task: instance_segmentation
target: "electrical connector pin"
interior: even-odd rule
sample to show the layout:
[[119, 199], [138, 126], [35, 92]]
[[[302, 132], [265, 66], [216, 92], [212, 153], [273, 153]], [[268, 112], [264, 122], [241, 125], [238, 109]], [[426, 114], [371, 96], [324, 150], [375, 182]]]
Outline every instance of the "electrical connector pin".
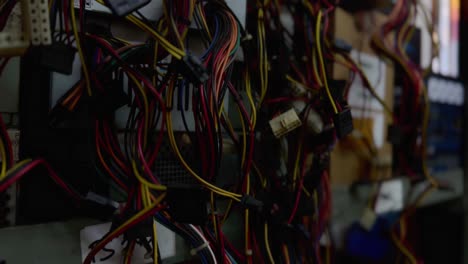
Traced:
[[272, 130], [272, 131], [276, 138], [279, 138], [288, 133], [301, 126], [303, 124], [302, 123], [295, 110], [291, 109], [286, 112], [280, 115], [269, 121], [270, 126]]
[[181, 73], [194, 84], [199, 85], [203, 83], [209, 79], [209, 75], [207, 71], [200, 61], [194, 56], [192, 55], [186, 55], [179, 61], [180, 69]]
[[354, 129], [352, 116], [351, 113], [351, 109], [347, 108], [345, 109], [339, 113], [335, 114], [333, 118], [334, 124], [338, 138], [343, 138], [350, 134], [353, 130]]

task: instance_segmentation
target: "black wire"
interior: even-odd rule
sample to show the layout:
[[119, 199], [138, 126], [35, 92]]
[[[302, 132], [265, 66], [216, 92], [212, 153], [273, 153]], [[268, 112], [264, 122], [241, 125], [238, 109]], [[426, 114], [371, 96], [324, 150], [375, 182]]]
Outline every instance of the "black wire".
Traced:
[[[59, 22], [59, 26], [60, 32], [64, 32], [64, 25], [63, 8], [63, 2], [61, 1], [57, 1], [55, 2], [59, 4], [55, 4], [58, 5], [58, 10]], [[53, 25], [52, 23], [52, 27], [55, 28], [55, 22]]]
[[127, 119], [125, 132], [124, 133], [124, 139], [125, 153], [127, 157], [127, 160], [132, 160], [131, 149], [130, 150], [132, 144], [129, 133], [133, 133], [135, 132], [136, 114], [136, 110], [137, 108], [135, 99], [134, 99], [130, 107], [130, 111]]

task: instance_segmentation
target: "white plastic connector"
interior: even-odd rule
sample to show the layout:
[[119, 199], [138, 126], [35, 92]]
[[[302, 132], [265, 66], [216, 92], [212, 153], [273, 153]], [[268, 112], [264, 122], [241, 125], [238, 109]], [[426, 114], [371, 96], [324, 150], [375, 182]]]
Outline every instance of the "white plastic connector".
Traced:
[[10, 32], [1, 32], [0, 35], [0, 56], [9, 56], [22, 55], [29, 45], [29, 43], [22, 33]]
[[27, 0], [29, 3], [27, 12], [28, 12], [31, 36], [31, 41], [32, 45], [50, 45], [52, 42], [50, 24], [49, 14], [48, 1], [46, 0]]
[[299, 83], [293, 83], [291, 86], [291, 93], [292, 95], [297, 97], [305, 95], [307, 92], [307, 90], [305, 86]]
[[291, 109], [286, 112], [273, 119], [269, 122], [271, 128], [276, 138], [279, 138], [288, 133], [292, 131], [302, 125], [302, 123], [294, 109]]
[[39, 1], [37, 0], [28, 0], [29, 4], [27, 9], [29, 21], [22, 20], [25, 22], [29, 22], [30, 28], [31, 41], [32, 45], [40, 45], [42, 41], [41, 31], [40, 18], [40, 14], [38, 14], [40, 8]]
[[38, 10], [39, 14], [38, 19], [40, 27], [41, 43], [43, 45], [48, 45], [52, 44], [51, 32], [50, 25], [50, 16], [49, 12], [48, 1], [44, 0], [34, 0], [39, 3], [38, 4], [39, 9]]
[[12, 56], [19, 55], [23, 54], [29, 45], [29, 41], [28, 36], [25, 32], [23, 22], [23, 18], [22, 3], [18, 3], [13, 9], [11, 13], [8, 18], [7, 23], [4, 29], [0, 34], [0, 56]]
[[205, 248], [209, 247], [209, 243], [207, 242], [204, 243], [196, 248], [194, 248], [190, 250], [190, 254], [193, 256], [197, 255], [200, 251], [205, 249]]

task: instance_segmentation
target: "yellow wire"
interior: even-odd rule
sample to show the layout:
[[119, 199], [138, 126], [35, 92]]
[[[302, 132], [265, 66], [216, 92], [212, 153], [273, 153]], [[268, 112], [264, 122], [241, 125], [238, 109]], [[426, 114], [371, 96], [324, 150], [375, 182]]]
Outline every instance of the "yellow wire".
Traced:
[[397, 237], [395, 233], [396, 232], [391, 232], [391, 235], [392, 239], [400, 251], [407, 257], [409, 262], [412, 264], [416, 264], [418, 263], [416, 259], [411, 253], [402, 243]]
[[256, 166], [255, 162], [252, 162], [252, 166], [257, 174], [259, 178], [261, 183], [262, 183], [262, 187], [265, 188], [267, 184], [266, 178], [264, 178], [261, 172], [257, 166]]
[[[136, 17], [134, 15], [130, 14], [125, 17], [126, 19], [139, 27], [150, 34], [153, 37], [160, 42], [163, 47], [174, 57], [179, 60], [183, 57], [185, 56], [185, 51], [179, 49], [167, 40], [157, 32], [153, 30], [153, 29]], [[102, 0], [95, 0], [99, 3], [105, 6], [107, 6], [105, 2]], [[72, 7], [73, 9], [73, 4]]]
[[83, 72], [85, 79], [87, 91], [88, 95], [91, 96], [92, 95], [91, 84], [88, 69], [81, 45], [80, 41], [80, 37], [78, 32], [76, 19], [75, 14], [74, 1], [71, 1], [70, 7], [71, 11], [70, 10], [71, 16], [72, 28], [74, 35], [76, 41], [75, 41], [79, 56], [81, 61]]
[[315, 207], [314, 219], [317, 219], [318, 215], [318, 208], [319, 210], [318, 201], [318, 194], [316, 190], [315, 189], [313, 193], [314, 209]]
[[[375, 34], [372, 39], [372, 40], [380, 49], [384, 50], [387, 55], [398, 62], [402, 66], [404, 70], [407, 74], [412, 80], [412, 81], [416, 83], [420, 83], [422, 87], [422, 95], [425, 102], [424, 116], [422, 130], [422, 153], [423, 151], [422, 164], [423, 174], [432, 186], [436, 187], [440, 184], [430, 175], [427, 168], [426, 157], [425, 157], [427, 138], [427, 130], [429, 119], [430, 110], [429, 108], [430, 106], [429, 101], [424, 83], [419, 80], [414, 79], [413, 75], [407, 65], [402, 59], [402, 58], [389, 51], [385, 46], [382, 39], [378, 38]], [[400, 35], [398, 39], [401, 39]], [[400, 48], [402, 49], [399, 42]]]
[[[405, 216], [406, 217], [413, 212], [412, 211], [420, 205], [430, 193], [436, 189], [434, 186], [429, 186], [416, 200], [411, 207], [404, 212], [401, 217], [400, 224], [403, 220], [402, 228], [401, 232], [403, 237], [406, 233], [406, 226], [404, 220]], [[395, 230], [391, 232], [392, 239], [401, 252], [407, 257], [410, 262], [415, 264], [418, 262], [415, 258], [411, 253], [403, 244], [398, 238], [396, 235]]]
[[5, 176], [6, 178], [7, 165], [8, 161], [7, 160], [5, 146], [3, 142], [4, 141], [0, 139], [0, 147], [1, 163], [2, 163], [0, 175], [0, 180], [2, 180]]
[[398, 62], [401, 67], [402, 67], [409, 77], [409, 79], [410, 77], [414, 83], [415, 81], [412, 74], [411, 75], [411, 71], [408, 66], [402, 59], [402, 57], [398, 56], [392, 52], [389, 51], [389, 50], [379, 37], [376, 35], [375, 34], [372, 38], [372, 42], [382, 50], [383, 50], [386, 55], [392, 59]]
[[[314, 76], [317, 81], [318, 85], [322, 88], [323, 84], [321, 80], [320, 75], [318, 72], [317, 57], [317, 47], [314, 47], [312, 54], [311, 54], [312, 56], [311, 60], [313, 64], [312, 67]], [[309, 2], [304, 1], [304, 3], [303, 3], [308, 11], [312, 16], [314, 13], [314, 9], [311, 3]]]
[[307, 190], [305, 186], [304, 185], [302, 189], [303, 191], [306, 195], [308, 197], [312, 196], [311, 195], [309, 191]]
[[322, 18], [323, 15], [321, 10], [320, 10], [317, 17], [316, 32], [316, 40], [317, 50], [320, 66], [322, 73], [322, 77], [326, 92], [331, 104], [335, 114], [337, 114], [338, 110], [330, 91], [326, 74], [326, 70], [324, 61], [322, 53], [322, 50], [320, 36], [320, 30], [321, 26]]
[[208, 35], [210, 41], [211, 39], [212, 41], [212, 36], [207, 23], [205, 17], [202, 7], [202, 2], [199, 2], [198, 6], [197, 4], [197, 9], [199, 9], [200, 18], [201, 18], [203, 26]]
[[251, 115], [252, 125], [253, 129], [255, 129], [257, 117], [257, 112], [255, 104], [253, 98], [250, 80], [250, 76], [248, 72], [248, 70], [245, 75], [245, 78], [246, 92], [248, 100], [251, 106]]
[[251, 262], [250, 261], [251, 256], [246, 253], [250, 253], [251, 250], [248, 245], [249, 245], [249, 209], [247, 208], [245, 209], [244, 222], [244, 226], [245, 246], [245, 250], [246, 256], [249, 261], [247, 262]]
[[184, 44], [181, 38], [177, 28], [175, 24], [174, 20], [171, 14], [169, 14], [166, 2], [165, 0], [161, 2], [163, 2], [163, 7], [165, 19], [167, 22], [167, 23], [171, 25], [172, 29], [172, 30], [179, 45], [182, 50], [184, 49]]
[[185, 52], [184, 51], [179, 49], [168, 41], [162, 36], [147, 25], [134, 16], [133, 15], [129, 15], [125, 18], [147, 32], [153, 37], [160, 42], [160, 43], [171, 55], [177, 59], [181, 59], [185, 56]]
[[271, 250], [269, 243], [268, 230], [268, 225], [265, 221], [264, 228], [264, 235], [265, 245], [267, 253], [270, 263], [274, 264], [275, 263]]
[[[401, 53], [405, 60], [408, 60], [408, 56], [407, 55], [404, 51], [403, 44], [403, 43], [411, 37], [412, 33], [407, 35], [407, 39], [403, 39], [408, 28], [411, 26], [410, 19], [411, 14], [410, 14], [403, 25], [401, 30], [400, 30], [398, 35], [397, 38], [397, 45], [399, 50], [404, 52], [402, 52]], [[411, 10], [410, 8], [410, 13], [412, 13]]]
[[286, 75], [286, 79], [292, 83], [297, 86], [301, 86], [307, 89], [308, 90], [313, 90], [313, 89], [309, 87], [305, 84], [301, 83], [300, 81], [296, 80], [291, 76], [290, 75]]
[[320, 87], [323, 87], [323, 84], [321, 80], [320, 75], [318, 71], [317, 58], [317, 50], [318, 49], [314, 48], [312, 54], [312, 63], [313, 63], [312, 67], [313, 69], [313, 73], [317, 82]]
[[[251, 249], [248, 247], [249, 243], [249, 226], [250, 228], [249, 219], [249, 210], [246, 206], [244, 219], [245, 235], [245, 251], [248, 259], [248, 262], [252, 262], [251, 261], [250, 255], [247, 254], [251, 252]], [[246, 179], [246, 194], [249, 195], [250, 191], [250, 174], [251, 173], [247, 172]]]
[[129, 253], [132, 251], [133, 251], [136, 243], [135, 241], [132, 241], [128, 247], [128, 248], [125, 252], [124, 260], [124, 264], [127, 264], [131, 262], [132, 254]]
[[285, 260], [285, 262], [286, 264], [290, 264], [289, 250], [288, 249], [286, 246], [286, 245], [283, 244], [282, 247], [283, 252]]
[[[393, 111], [377, 93], [368, 78], [367, 75], [362, 68], [360, 64], [355, 61], [354, 59], [349, 56], [345, 56], [339, 53], [336, 54], [340, 56], [346, 61], [347, 60], [348, 60], [352, 62], [357, 68], [365, 83], [369, 84], [368, 85], [367, 89], [371, 92], [372, 95], [382, 106], [388, 115], [392, 118], [393, 118]], [[338, 58], [338, 56], [335, 57]], [[349, 67], [352, 68], [352, 66]]]
[[132, 165], [133, 171], [136, 177], [140, 182], [141, 183], [151, 189], [153, 189], [159, 191], [166, 191], [167, 189], [167, 187], [163, 185], [158, 185], [149, 182], [141, 176], [136, 166], [136, 164], [135, 160], [132, 160]]
[[247, 145], [246, 132], [246, 128], [245, 126], [243, 117], [240, 109], [238, 105], [237, 107], [238, 113], [239, 113], [241, 126], [242, 130], [242, 143], [243, 141], [242, 148], [241, 164], [243, 167], [246, 157]]
[[143, 145], [146, 146], [147, 144], [147, 138], [149, 127], [149, 115], [150, 115], [148, 99], [144, 89], [140, 82], [137, 79], [133, 74], [129, 73], [126, 74], [131, 78], [131, 79], [140, 91], [141, 94], [143, 98], [143, 102], [145, 114], [144, 113], [145, 120], [143, 138]]
[[265, 35], [264, 16], [263, 9], [259, 7], [258, 14], [258, 22], [257, 26], [258, 30], [259, 43], [260, 77], [260, 82], [261, 90], [260, 101], [259, 105], [261, 105], [265, 97], [267, 92], [268, 82], [268, 62], [267, 53], [264, 46], [267, 45], [263, 42], [265, 42]]
[[406, 221], [405, 217], [402, 217], [399, 222], [400, 222], [400, 238], [401, 236], [403, 240], [406, 236], [407, 229], [406, 226]]
[[[147, 207], [140, 211], [139, 212], [129, 219], [127, 221], [112, 232], [106, 236], [106, 238], [112, 236], [110, 237], [114, 236], [121, 230], [127, 226], [132, 222], [144, 215], [153, 209], [160, 204], [161, 200], [162, 201], [166, 195], [166, 193], [163, 193], [151, 204]], [[96, 245], [96, 247], [100, 246], [100, 245], [105, 238], [103, 238], [101, 242]]]
[[219, 242], [219, 237], [217, 221], [215, 209], [214, 198], [214, 192], [210, 192], [210, 199], [211, 213], [213, 228], [215, 235], [216, 240], [218, 240]]
[[298, 177], [297, 177], [299, 173], [299, 166], [300, 157], [302, 150], [302, 145], [304, 144], [300, 144], [303, 142], [299, 143], [298, 150], [296, 156], [294, 168], [293, 175], [293, 187], [294, 191], [296, 187], [296, 182]]
[[428, 170], [427, 163], [427, 131], [429, 123], [430, 113], [430, 104], [429, 99], [425, 85], [423, 83], [422, 91], [422, 95], [424, 99], [424, 111], [421, 140], [422, 138], [422, 165], [423, 173], [425, 177], [430, 183], [432, 186], [436, 187], [440, 186], [437, 180], [431, 176]]
[[22, 161], [17, 163], [11, 168], [10, 168], [2, 178], [0, 178], [0, 182], [5, 178], [9, 176], [10, 174], [14, 172], [21, 167], [27, 164], [28, 163], [34, 161], [31, 159], [26, 159]]
[[[153, 218], [152, 220], [152, 224], [153, 238], [154, 241], [153, 246], [153, 261], [154, 263], [158, 263], [158, 246], [157, 233], [157, 229], [156, 220], [155, 222]], [[142, 193], [144, 198], [143, 201], [145, 208], [150, 206], [151, 204], [151, 198], [150, 191], [148, 187], [142, 185]]]
[[234, 200], [230, 200], [224, 214], [224, 216], [222, 221], [223, 225], [226, 221], [229, 213], [232, 207], [233, 201]]
[[[228, 197], [236, 201], [240, 202], [242, 195], [227, 191], [214, 185], [213, 185], [202, 178], [190, 167], [182, 156], [180, 152], [175, 139], [174, 132], [172, 126], [172, 116], [170, 112], [166, 113], [168, 135], [170, 144], [176, 156], [181, 163], [184, 168], [197, 180], [203, 185], [207, 188], [216, 193], [222, 196]], [[172, 101], [173, 89], [168, 89], [168, 95], [166, 99], [169, 103], [171, 99]]]

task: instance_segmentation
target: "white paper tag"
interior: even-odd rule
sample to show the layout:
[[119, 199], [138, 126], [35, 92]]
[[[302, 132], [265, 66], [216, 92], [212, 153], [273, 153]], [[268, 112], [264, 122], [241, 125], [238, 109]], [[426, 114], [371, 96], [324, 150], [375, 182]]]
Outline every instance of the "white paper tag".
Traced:
[[[86, 258], [91, 249], [89, 247], [92, 243], [102, 238], [109, 230], [111, 226], [111, 222], [102, 224], [86, 227], [80, 231], [80, 239], [82, 262]], [[175, 233], [163, 226], [157, 223], [157, 228], [160, 254], [162, 259], [176, 256], [176, 242]], [[109, 258], [103, 261], [101, 260], [112, 254], [108, 251], [101, 250], [95, 257], [95, 263], [118, 264], [122, 263], [123, 259], [123, 252], [125, 244], [122, 246], [122, 235], [107, 244], [106, 249], [110, 250], [114, 250], [114, 254]], [[132, 263], [152, 263], [152, 259], [145, 259], [145, 254], [147, 254], [145, 248], [139, 245], [136, 245], [133, 254]]]
[[[385, 118], [383, 106], [376, 100], [364, 85], [360, 76], [356, 76], [350, 88], [348, 98], [348, 102], [352, 109], [353, 118], [373, 118], [373, 124], [372, 131], [374, 144], [378, 148], [382, 147], [385, 141], [384, 137], [385, 133]], [[351, 57], [359, 64], [360, 64], [363, 71], [376, 93], [381, 99], [385, 98], [386, 74], [386, 65], [384, 61], [375, 56], [353, 50], [351, 53]]]
[[[351, 53], [351, 57], [360, 65], [364, 73], [378, 96], [382, 98], [385, 96], [386, 74], [386, 63], [378, 58], [378, 57], [354, 50]], [[383, 107], [371, 94], [363, 85], [363, 80], [357, 75], [349, 91], [348, 102], [350, 106], [361, 108], [364, 106], [368, 109], [380, 111], [383, 111]]]
[[403, 181], [400, 179], [395, 179], [386, 181], [381, 184], [380, 190], [377, 199], [375, 209], [375, 213], [380, 214], [398, 211], [402, 210], [404, 205], [404, 190]]

